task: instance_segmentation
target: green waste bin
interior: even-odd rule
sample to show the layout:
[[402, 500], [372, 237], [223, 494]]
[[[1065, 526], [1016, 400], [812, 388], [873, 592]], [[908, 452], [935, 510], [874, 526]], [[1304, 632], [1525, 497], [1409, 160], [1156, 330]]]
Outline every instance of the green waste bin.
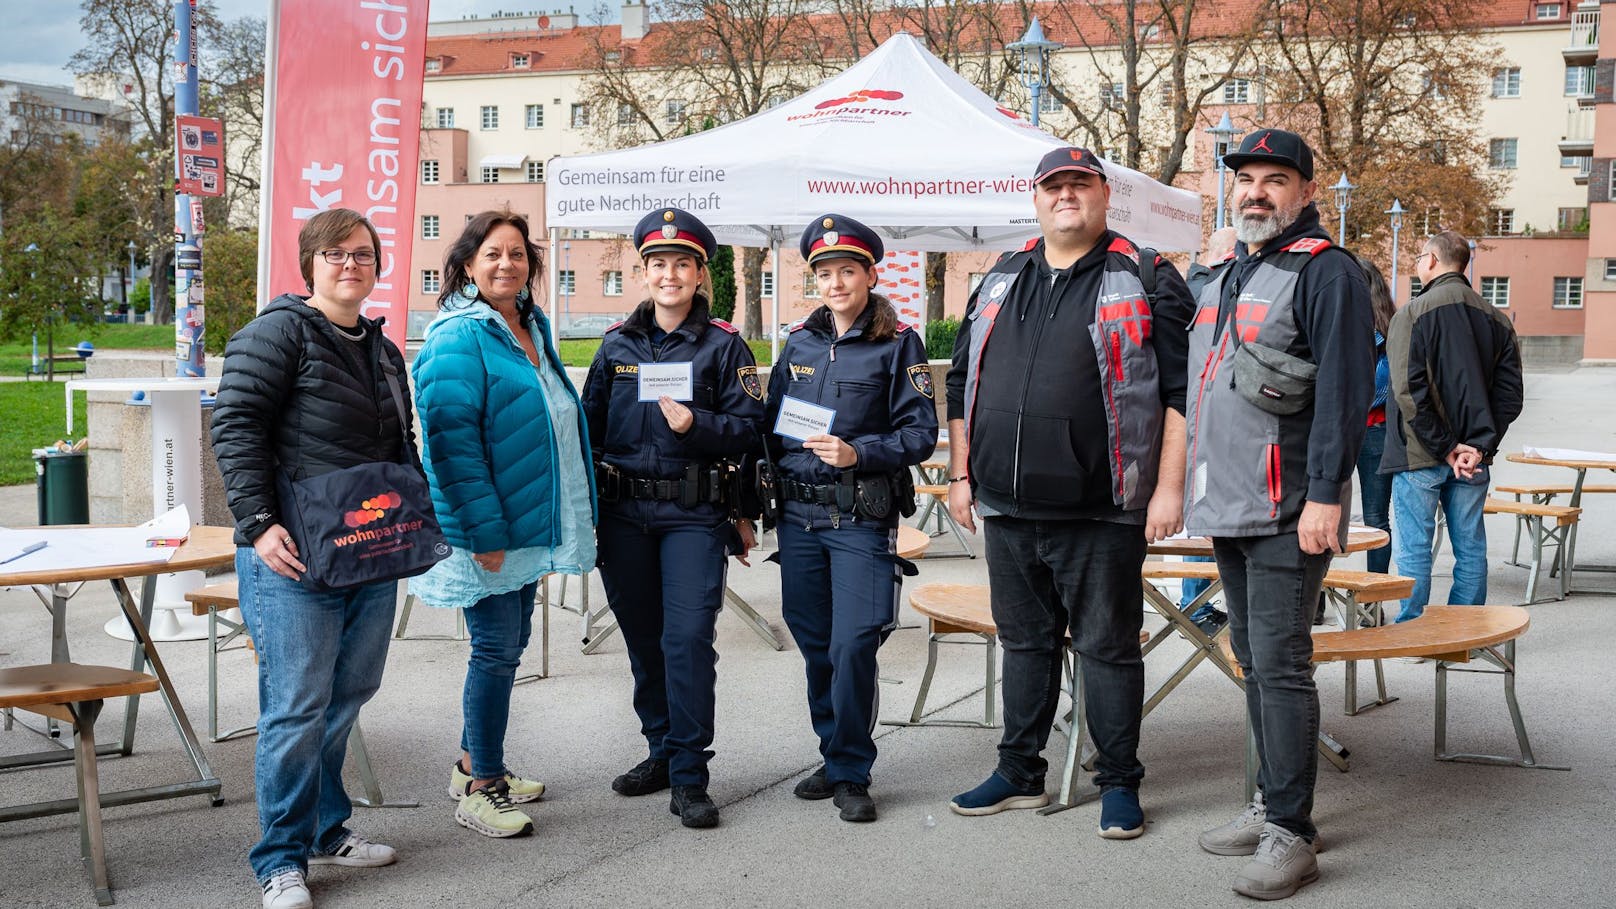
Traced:
[[87, 475], [87, 453], [82, 451], [65, 452], [49, 449], [36, 449], [33, 453], [36, 463], [37, 480], [38, 520], [41, 525], [66, 524], [84, 524], [89, 522]]

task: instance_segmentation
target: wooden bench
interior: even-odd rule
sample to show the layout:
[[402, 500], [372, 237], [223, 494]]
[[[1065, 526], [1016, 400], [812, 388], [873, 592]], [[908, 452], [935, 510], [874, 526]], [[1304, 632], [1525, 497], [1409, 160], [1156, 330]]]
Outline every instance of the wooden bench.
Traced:
[[[1495, 493], [1513, 495], [1516, 501], [1523, 501], [1523, 496], [1527, 496], [1533, 504], [1553, 504], [1553, 500], [1560, 495], [1571, 495], [1578, 492], [1575, 484], [1518, 484], [1492, 487]], [[1511, 557], [1508, 562], [1519, 567], [1527, 567], [1519, 561], [1519, 554], [1522, 531], [1528, 522], [1517, 517]], [[1585, 484], [1580, 491], [1583, 494], [1605, 494], [1616, 493], [1616, 485], [1606, 484]]]
[[[1351, 629], [1365, 625], [1384, 626], [1383, 602], [1407, 599], [1413, 593], [1414, 579], [1375, 572], [1331, 568], [1327, 573], [1323, 585], [1327, 600], [1338, 604], [1343, 629]], [[1361, 707], [1358, 702], [1356, 661], [1346, 661], [1346, 676], [1344, 713], [1349, 716], [1397, 700], [1387, 694], [1382, 660], [1374, 659], [1377, 699]]]
[[[113, 899], [105, 864], [100, 795], [94, 725], [106, 699], [159, 691], [159, 680], [152, 675], [123, 669], [62, 662], [0, 670], [0, 708], [26, 710], [72, 725], [74, 736], [74, 759], [77, 784], [81, 855], [99, 906], [112, 905]], [[11, 863], [10, 874], [22, 869]]]
[[[1532, 555], [1526, 592], [1526, 604], [1539, 603], [1536, 592], [1543, 561], [1543, 549], [1546, 544], [1556, 547], [1555, 563], [1561, 563], [1572, 532], [1580, 519], [1581, 508], [1576, 507], [1501, 499], [1490, 497], [1485, 500], [1484, 514], [1505, 514], [1515, 516], [1517, 536], [1523, 526], [1528, 530], [1532, 543]], [[1562, 600], [1568, 595], [1570, 572], [1561, 569], [1558, 573], [1558, 595], [1553, 599]]]
[[38, 357], [38, 364], [30, 363], [24, 373], [25, 379], [30, 380], [35, 377], [52, 378], [55, 374], [82, 373], [87, 372], [86, 359], [74, 353]]
[[[1536, 761], [1515, 694], [1516, 666], [1515, 641], [1529, 629], [1529, 612], [1518, 606], [1429, 605], [1421, 616], [1404, 623], [1339, 631], [1320, 631], [1313, 633], [1314, 663], [1378, 660], [1400, 657], [1423, 657], [1436, 661], [1436, 689], [1434, 727], [1436, 760], [1565, 770], [1570, 768], [1545, 766]], [[1450, 671], [1503, 675], [1505, 699], [1517, 738], [1520, 757], [1449, 752], [1447, 746], [1447, 675]], [[1248, 796], [1255, 791], [1255, 762], [1248, 759]], [[1477, 660], [1492, 665], [1495, 669], [1459, 668]], [[1232, 647], [1224, 640], [1225, 653], [1233, 661]], [[1248, 746], [1252, 743], [1248, 716]]]
[[[218, 733], [217, 656], [221, 648], [240, 636], [257, 662], [257, 654], [244, 621], [237, 622], [219, 616], [219, 612], [240, 608], [237, 583], [233, 581], [214, 584], [185, 594], [184, 598], [192, 604], [193, 615], [208, 617], [209, 642], [208, 657], [208, 709], [209, 735], [214, 742], [257, 733], [256, 724], [237, 728], [222, 735]], [[350, 800], [356, 805], [364, 807], [418, 807], [419, 802], [390, 802], [386, 800], [373, 767], [360, 723], [356, 718], [349, 737], [349, 747], [366, 794]], [[222, 623], [230, 632], [221, 640], [218, 635], [218, 627]]]

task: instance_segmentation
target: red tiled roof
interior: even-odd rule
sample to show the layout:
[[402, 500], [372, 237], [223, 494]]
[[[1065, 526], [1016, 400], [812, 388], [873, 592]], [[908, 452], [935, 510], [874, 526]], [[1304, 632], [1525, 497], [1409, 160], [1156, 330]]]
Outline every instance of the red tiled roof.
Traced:
[[[427, 78], [504, 73], [560, 72], [592, 69], [595, 41], [604, 47], [621, 47], [631, 58], [654, 49], [660, 39], [672, 38], [666, 26], [653, 22], [644, 40], [623, 43], [620, 25], [576, 27], [565, 31], [493, 32], [480, 35], [435, 36], [427, 39], [426, 58], [441, 60], [441, 69]], [[1047, 37], [1071, 47], [1082, 47], [1085, 34], [1096, 47], [1111, 41], [1111, 27], [1091, 5], [1051, 2], [1034, 5]], [[1197, 7], [1195, 31], [1199, 39], [1212, 40], [1237, 34], [1249, 25], [1255, 12], [1266, 5], [1262, 0], [1213, 0]], [[1516, 26], [1567, 27], [1569, 19], [1540, 21], [1533, 18], [1535, 0], [1479, 0], [1474, 4], [1478, 27], [1489, 29]], [[1018, 7], [1003, 3], [998, 9], [998, 36], [1019, 37], [1024, 27]], [[905, 10], [900, 8], [881, 15], [870, 30], [883, 38], [906, 28]], [[836, 17], [823, 14], [804, 18], [803, 23], [815, 35], [842, 35], [842, 27], [824, 21]], [[513, 68], [510, 63], [511, 54], [528, 54], [527, 68]], [[962, 38], [961, 45], [980, 46], [982, 41]], [[1560, 0], [1569, 8], [1572, 0]]]

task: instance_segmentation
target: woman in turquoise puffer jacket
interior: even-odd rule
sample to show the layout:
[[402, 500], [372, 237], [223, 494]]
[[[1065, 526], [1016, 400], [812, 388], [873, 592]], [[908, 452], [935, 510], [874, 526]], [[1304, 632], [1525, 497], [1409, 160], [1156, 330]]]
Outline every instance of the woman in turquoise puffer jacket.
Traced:
[[585, 576], [595, 564], [594, 491], [586, 423], [580, 415], [579, 399], [549, 338], [547, 320], [532, 303], [532, 290], [543, 269], [525, 219], [506, 210], [474, 216], [446, 255], [440, 314], [427, 329], [425, 342], [412, 367], [424, 443], [422, 455], [439, 520], [454, 554], [411, 582], [411, 591], [429, 605], [463, 608], [472, 643], [464, 690], [461, 752], [451, 771], [449, 793], [459, 801], [454, 817], [460, 825], [494, 838], [531, 833], [532, 819], [515, 805], [540, 799], [544, 784], [512, 774], [504, 762], [504, 740], [515, 673], [530, 635], [539, 578], [552, 573]]

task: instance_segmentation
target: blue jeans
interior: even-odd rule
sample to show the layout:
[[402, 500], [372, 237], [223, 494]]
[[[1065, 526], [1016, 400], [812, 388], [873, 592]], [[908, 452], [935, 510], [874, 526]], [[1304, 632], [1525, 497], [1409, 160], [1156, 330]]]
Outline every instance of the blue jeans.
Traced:
[[[1185, 611], [1211, 584], [1210, 580], [1196, 579], [1186, 579], [1181, 582], [1181, 596], [1179, 602], [1179, 611]], [[1217, 611], [1210, 601], [1197, 608], [1189, 617], [1192, 622], [1200, 622], [1212, 616]], [[1184, 562], [1214, 562], [1215, 558], [1207, 556], [1186, 556]]]
[[1487, 600], [1487, 549], [1483, 511], [1491, 475], [1485, 467], [1469, 480], [1458, 479], [1447, 464], [1394, 474], [1392, 500], [1395, 519], [1394, 547], [1398, 573], [1416, 580], [1411, 596], [1402, 602], [1398, 623], [1420, 616], [1430, 597], [1432, 557], [1436, 510], [1440, 506], [1445, 516], [1455, 561], [1448, 604], [1479, 605]]
[[500, 779], [506, 772], [503, 751], [515, 675], [531, 633], [537, 586], [536, 581], [514, 591], [486, 597], [463, 610], [472, 646], [463, 691], [463, 730], [460, 747], [469, 754], [471, 776], [476, 779]]
[[782, 615], [804, 659], [810, 721], [817, 735], [828, 781], [868, 785], [877, 750], [872, 735], [877, 720], [878, 688], [877, 652], [896, 625], [902, 574], [894, 553], [895, 530], [847, 522], [837, 529], [807, 530], [794, 521], [778, 524], [780, 567], [788, 582], [782, 585]]
[[[1368, 427], [1357, 460], [1356, 471], [1358, 477], [1364, 524], [1389, 532], [1391, 528], [1389, 511], [1392, 492], [1392, 475], [1379, 473], [1386, 435], [1386, 426], [1382, 424]], [[1389, 544], [1367, 552], [1368, 571], [1389, 574], [1392, 550]]]
[[1267, 805], [1267, 821], [1311, 840], [1317, 834], [1311, 818], [1317, 772], [1316, 738], [1319, 730], [1320, 710], [1313, 665], [1312, 619], [1330, 559], [1329, 554], [1311, 555], [1301, 552], [1296, 531], [1270, 537], [1214, 538], [1214, 552], [1224, 586], [1232, 648], [1244, 675], [1247, 712], [1259, 757], [1258, 784]]
[[237, 547], [236, 562], [240, 608], [257, 652], [260, 713], [256, 751], [256, 796], [262, 838], [249, 852], [249, 860], [260, 883], [285, 870], [306, 870], [308, 855], [333, 849], [348, 832], [345, 823], [353, 811], [341, 777], [350, 732], [363, 705], [377, 692], [382, 678], [397, 595], [397, 581], [386, 581], [334, 592], [317, 592], [274, 573], [250, 547]]
[[1139, 579], [1147, 545], [1142, 526], [1086, 520], [1033, 520], [993, 516], [985, 521], [991, 608], [1003, 650], [1003, 727], [997, 772], [1020, 788], [1042, 788], [1048, 764], [1042, 756], [1058, 706], [1065, 636], [1070, 632], [1073, 648], [1080, 656], [1088, 732], [1096, 750], [1094, 783], [1102, 788], [1138, 788], [1145, 771], [1137, 756], [1144, 688], [1144, 670], [1139, 640], [1143, 617]]

